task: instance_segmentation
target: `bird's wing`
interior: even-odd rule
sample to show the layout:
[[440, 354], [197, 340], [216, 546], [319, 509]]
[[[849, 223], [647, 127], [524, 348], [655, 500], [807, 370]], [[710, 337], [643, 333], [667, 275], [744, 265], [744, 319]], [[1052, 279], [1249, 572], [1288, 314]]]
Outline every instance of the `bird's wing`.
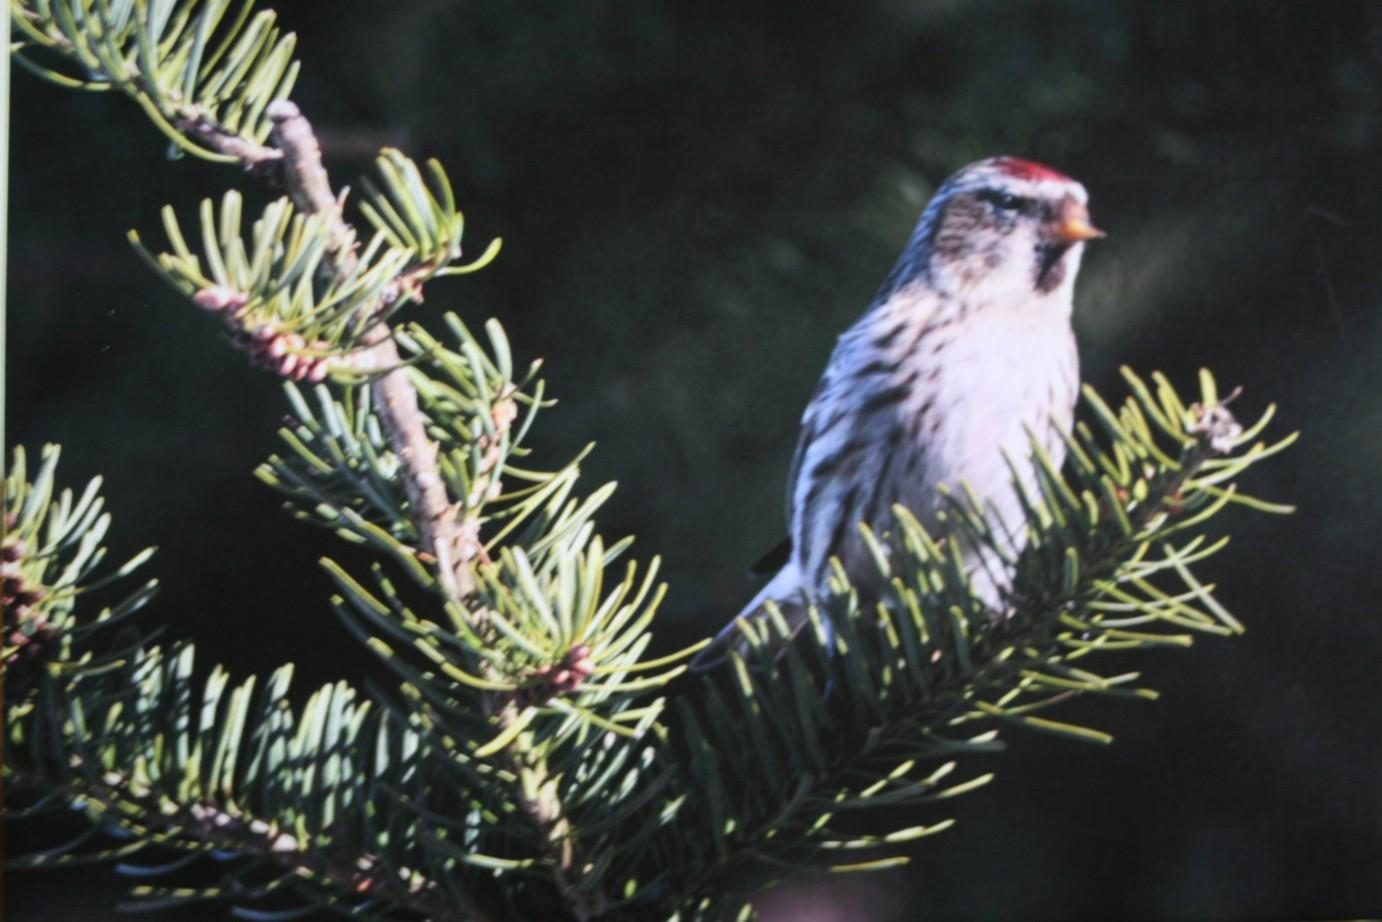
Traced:
[[[786, 483], [786, 511], [788, 534], [788, 548], [790, 552], [790, 535], [792, 534], [797, 480], [801, 472], [801, 467], [809, 446], [815, 435], [812, 412], [819, 398], [827, 388], [830, 380], [829, 368], [819, 380], [808, 402], [807, 407], [803, 414], [801, 430], [791, 463]], [[776, 552], [775, 549], [765, 556], [765, 560]], [[755, 564], [754, 571], [758, 570], [759, 565]]]
[[788, 535], [766, 552], [747, 569], [751, 576], [766, 576], [780, 572], [790, 562], [793, 546], [792, 534], [796, 483], [808, 447], [814, 436], [810, 412], [813, 405], [827, 385], [828, 377], [824, 375], [816, 386], [804, 415], [802, 427], [789, 469], [786, 494], [786, 522]]

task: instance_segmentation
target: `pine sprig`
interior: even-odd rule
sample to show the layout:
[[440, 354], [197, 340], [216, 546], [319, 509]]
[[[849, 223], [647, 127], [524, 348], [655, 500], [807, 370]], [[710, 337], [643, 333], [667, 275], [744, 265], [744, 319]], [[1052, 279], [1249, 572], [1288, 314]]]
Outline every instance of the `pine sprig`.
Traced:
[[[357, 380], [375, 368], [368, 349], [377, 343], [385, 324], [400, 307], [422, 298], [422, 284], [439, 274], [472, 272], [491, 262], [501, 243], [495, 239], [477, 261], [465, 266], [452, 265], [461, 257], [462, 218], [440, 165], [428, 164], [434, 183], [443, 190], [440, 201], [422, 180], [417, 166], [397, 151], [386, 151], [379, 157], [380, 186], [370, 185], [376, 206], [361, 206], [380, 226], [361, 249], [354, 228], [341, 222], [336, 211], [303, 214], [285, 197], [270, 203], [244, 234], [243, 198], [234, 189], [225, 193], [218, 208], [211, 200], [202, 201], [198, 224], [201, 246], [194, 252], [172, 208], [163, 209], [163, 224], [171, 252], [151, 253], [134, 230], [128, 238], [156, 271], [197, 306], [222, 317], [236, 344], [262, 366], [292, 380], [320, 382], [331, 374]], [[392, 220], [378, 217], [385, 206]]]
[[[154, 255], [145, 250], [136, 231], [129, 238], [157, 271], [199, 307], [222, 316], [236, 344], [263, 365], [291, 379], [321, 381], [330, 373], [352, 369], [358, 362], [353, 359], [386, 291], [409, 261], [408, 253], [385, 248], [382, 234], [371, 241], [348, 274], [327, 273], [325, 264], [334, 241], [328, 217], [298, 215], [286, 197], [270, 203], [251, 227], [249, 239], [242, 239], [242, 198], [233, 190], [224, 195], [219, 212], [210, 200], [203, 201], [200, 214], [201, 256], [191, 250], [171, 208], [164, 208], [164, 227], [173, 251]], [[323, 286], [318, 280], [325, 274], [330, 278]]]
[[[1270, 445], [1256, 441], [1272, 410], [1245, 433], [1219, 399], [1212, 377], [1202, 372], [1200, 400], [1187, 406], [1159, 374], [1153, 388], [1125, 369], [1133, 395], [1115, 413], [1091, 389], [1084, 392], [1101, 432], [1081, 424], [1071, 438], [1072, 472], [1065, 476], [1043, 462], [1039, 496], [1025, 498], [1027, 545], [1019, 560], [1006, 616], [995, 618], [974, 592], [955, 546], [965, 541], [999, 560], [1012, 544], [994, 532], [972, 498], [952, 496], [945, 535], [931, 535], [902, 507], [895, 508], [900, 534], [872, 539], [876, 563], [892, 588], [885, 598], [865, 604], [836, 567], [836, 595], [795, 646], [781, 617], [742, 626], [752, 652], [748, 661], [735, 654], [723, 682], [704, 681], [699, 702], [679, 701], [679, 746], [688, 767], [679, 822], [664, 829], [659, 860], [666, 866], [697, 869], [670, 886], [673, 893], [703, 897], [706, 912], [717, 911], [728, 879], [749, 864], [770, 877], [824, 862], [835, 870], [872, 870], [907, 862], [895, 846], [949, 828], [946, 820], [860, 835], [853, 817], [861, 810], [880, 816], [955, 796], [989, 782], [991, 774], [954, 781], [955, 756], [995, 749], [994, 720], [1088, 742], [1107, 743], [1109, 734], [1037, 715], [1082, 693], [1153, 699], [1134, 673], [1106, 676], [1090, 671], [1083, 660], [1105, 651], [1189, 645], [1193, 633], [1226, 634], [1242, 630], [1189, 568], [1222, 548], [1199, 530], [1239, 493], [1221, 485], [1294, 442], [1294, 434]], [[1287, 509], [1246, 499], [1255, 508]]]
[[[190, 3], [168, 0], [9, 0], [14, 23], [22, 37], [14, 59], [31, 71], [62, 86], [92, 90], [117, 90], [135, 100], [178, 150], [209, 160], [260, 166], [278, 161], [282, 154], [264, 144], [272, 127], [266, 111], [274, 102], [288, 97], [300, 68], [293, 55], [297, 38], [280, 30], [273, 11], [254, 12], [252, 1], [210, 0]], [[61, 62], [52, 68], [43, 62], [45, 55]]]
[[386, 148], [376, 160], [377, 180], [363, 179], [367, 197], [360, 207], [367, 220], [397, 250], [409, 253], [411, 260], [406, 274], [407, 284], [415, 287], [436, 275], [463, 275], [484, 268], [496, 257], [501, 243], [498, 239], [491, 242], [483, 254], [471, 264], [460, 266], [454, 265], [462, 256], [463, 215], [458, 211], [451, 183], [440, 163], [434, 159], [427, 162], [427, 178], [412, 160], [396, 149]]
[[[366, 918], [487, 919], [476, 900], [495, 901], [494, 886], [541, 917], [565, 904], [543, 880], [570, 879], [568, 898], [586, 887], [592, 906], [613, 905], [596, 893], [608, 874], [632, 865], [639, 851], [617, 831], [635, 820], [670, 779], [670, 767], [658, 761], [656, 723], [662, 700], [646, 698], [678, 673], [683, 654], [641, 661], [660, 592], [654, 567], [641, 577], [631, 566], [617, 585], [605, 586], [603, 570], [623, 548], [607, 549], [580, 526], [565, 539], [576, 544], [544, 556], [538, 568], [507, 553], [476, 600], [528, 630], [514, 612], [551, 606], [552, 648], [543, 665], [497, 654], [474, 635], [423, 620], [407, 608], [378, 566], [373, 594], [328, 563], [342, 593], [333, 602], [405, 680], [398, 703], [380, 708], [343, 682], [326, 686], [298, 705], [290, 696], [292, 668], [236, 684], [220, 667], [199, 679], [191, 646], [148, 647], [127, 643], [121, 659], [101, 658], [118, 612], [105, 611], [85, 632], [62, 623], [63, 667], [38, 674], [21, 705], [18, 685], [7, 684], [7, 780], [10, 790], [57, 793], [35, 812], [83, 808], [93, 831], [21, 860], [19, 866], [36, 868], [116, 860], [124, 874], [141, 879], [177, 872], [193, 861], [231, 861], [219, 882], [201, 889], [140, 883], [124, 906], [148, 911], [204, 900], [322, 906]], [[15, 525], [9, 546], [33, 547], [33, 535], [47, 535], [43, 555], [92, 546], [109, 522], [93, 486], [79, 499], [53, 488], [53, 450], [32, 483], [25, 481], [22, 453], [6, 486]], [[485, 685], [455, 667], [461, 661], [481, 675], [498, 663], [510, 671], [507, 686]], [[526, 832], [513, 824], [514, 810], [532, 813]], [[62, 568], [90, 572], [86, 557]], [[400, 641], [396, 655], [381, 638]], [[571, 796], [571, 814], [556, 807]]]
[[[437, 449], [437, 464], [469, 542], [456, 556], [476, 562], [475, 588], [464, 600], [444, 605], [445, 618], [425, 614], [379, 565], [359, 580], [331, 560], [324, 563], [340, 594], [332, 601], [352, 632], [396, 671], [403, 684], [394, 700], [399, 720], [418, 720], [448, 755], [458, 781], [483, 808], [475, 817], [526, 816], [526, 831], [492, 819], [466, 828], [472, 850], [461, 860], [525, 882], [540, 871], [591, 912], [614, 905], [609, 874], [625, 886], [640, 855], [623, 832], [630, 823], [647, 823], [643, 811], [670, 781], [672, 768], [658, 753], [660, 698], [650, 697], [680, 673], [691, 650], [647, 660], [652, 619], [664, 589], [655, 583], [656, 563], [642, 576], [631, 564], [612, 586], [607, 573], [628, 547], [627, 540], [607, 548], [594, 533], [594, 517], [611, 492], [606, 487], [583, 499], [574, 495], [580, 459], [554, 472], [536, 471], [515, 463], [527, 453], [522, 441], [546, 401], [535, 363], [519, 374], [501, 327], [489, 322], [482, 342], [456, 316], [447, 317], [455, 342], [449, 346], [415, 325], [399, 336], [411, 363], [407, 370]], [[370, 389], [354, 387], [340, 396], [320, 386], [310, 402], [293, 390], [297, 423], [281, 432], [289, 450], [260, 468], [259, 477], [287, 494], [296, 513], [381, 552], [423, 589], [441, 594], [414, 529], [406, 495], [393, 476], [399, 465], [370, 409]], [[543, 906], [542, 889], [527, 885], [529, 896]]]
[[0, 599], [3, 603], [3, 636], [0, 659], [3, 663], [7, 718], [25, 717], [35, 705], [29, 694], [40, 675], [63, 676], [76, 669], [98, 672], [118, 664], [123, 653], [118, 649], [98, 649], [82, 642], [94, 631], [121, 623], [144, 605], [157, 591], [157, 580], [148, 580], [119, 602], [84, 617], [78, 615], [78, 599], [130, 575], [153, 555], [155, 549], [148, 547], [104, 577], [95, 574], [107, 553], [102, 544], [112, 520], [99, 493], [101, 478], [94, 478], [80, 494], [57, 487], [56, 472], [60, 451], [56, 445], [44, 446], [38, 468], [28, 480], [27, 456], [22, 448], [16, 448], [4, 484], [4, 538], [0, 545]]
[[[428, 769], [427, 742], [343, 683], [326, 686], [297, 707], [289, 698], [292, 667], [280, 668], [263, 683], [235, 683], [218, 667], [199, 683], [191, 646], [145, 647], [122, 623], [153, 595], [157, 582], [148, 581], [119, 603], [83, 618], [78, 603], [86, 594], [128, 574], [152, 554], [146, 550], [105, 578], [93, 578], [110, 522], [94, 480], [80, 495], [56, 487], [57, 448], [48, 446], [30, 479], [24, 453], [17, 449], [5, 485], [5, 776], [8, 820], [80, 807], [92, 821], [91, 832], [41, 852], [9, 860], [11, 866], [35, 868], [114, 860], [128, 876], [149, 877], [161, 866], [137, 863], [142, 855], [179, 853], [171, 870], [214, 853], [239, 856], [223, 883], [203, 890], [141, 886], [132, 891], [131, 907], [148, 909], [210, 897], [249, 900], [261, 892], [300, 891], [301, 898], [360, 907], [370, 900], [443, 918], [481, 918], [477, 912], [435, 914], [439, 906], [460, 907], [442, 857], [427, 846], [421, 823], [408, 813], [386, 810], [399, 795], [419, 800], [431, 795], [440, 764]], [[28, 809], [15, 811], [13, 803], [35, 791], [48, 794]]]
[[[416, 391], [424, 424], [436, 447], [436, 469], [449, 495], [459, 497], [453, 513], [465, 542], [452, 550], [464, 561], [483, 556], [534, 518], [537, 529], [557, 518], [573, 487], [579, 459], [555, 472], [535, 471], [513, 463], [528, 453], [522, 442], [538, 410], [547, 404], [535, 361], [517, 381], [506, 338], [497, 323], [486, 324], [488, 346], [482, 345], [453, 314], [447, 317], [459, 343], [450, 349], [418, 327], [399, 337], [409, 353], [407, 374]], [[400, 478], [401, 463], [376, 412], [371, 387], [345, 387], [338, 391], [318, 386], [309, 398], [291, 385], [288, 392], [296, 420], [279, 431], [288, 452], [271, 456], [255, 475], [287, 496], [296, 517], [326, 525], [353, 543], [370, 544], [397, 560], [426, 588], [437, 587], [426, 566], [436, 561], [422, 545], [414, 512]], [[481, 535], [487, 528], [496, 532], [482, 544]]]
[[35, 868], [117, 860], [122, 874], [139, 879], [161, 877], [196, 860], [231, 863], [219, 883], [197, 889], [141, 883], [131, 890], [124, 907], [145, 912], [213, 898], [244, 904], [271, 896], [301, 906], [326, 905], [367, 918], [480, 919], [416, 815], [394, 808], [399, 797], [421, 800], [434, 788], [440, 764], [427, 756], [426, 743], [341, 682], [323, 687], [297, 707], [289, 697], [292, 667], [282, 667], [260, 686], [252, 678], [236, 685], [219, 667], [198, 684], [191, 646], [142, 649], [120, 669], [97, 674], [87, 671], [65, 686], [45, 682], [34, 717], [11, 725], [6, 780], [12, 789], [35, 788], [62, 791], [65, 802], [82, 809], [102, 836], [91, 848], [92, 834], [16, 861], [14, 866]]

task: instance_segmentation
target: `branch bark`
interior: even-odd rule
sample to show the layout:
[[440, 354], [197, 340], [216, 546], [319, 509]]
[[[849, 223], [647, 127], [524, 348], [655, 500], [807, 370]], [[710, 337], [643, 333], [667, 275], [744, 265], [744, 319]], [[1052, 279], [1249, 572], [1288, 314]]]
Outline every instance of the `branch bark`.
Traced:
[[[463, 550], [468, 546], [455, 504], [451, 503], [436, 464], [437, 446], [427, 435], [424, 416], [419, 410], [417, 393], [410, 381], [387, 325], [381, 321], [372, 327], [366, 340], [370, 343], [366, 367], [388, 370], [371, 385], [375, 403], [392, 448], [402, 466], [404, 484], [423, 549], [436, 559], [436, 574], [446, 596], [459, 604], [475, 588]], [[271, 140], [282, 154], [284, 182], [296, 206], [305, 213], [331, 215], [335, 245], [332, 256], [337, 269], [347, 271], [357, 257], [346, 245], [352, 236], [323, 164], [319, 144], [308, 121], [295, 104], [287, 100], [274, 103], [267, 111], [273, 124]]]
[[[447, 597], [459, 604], [476, 588], [468, 563], [480, 547], [459, 513], [462, 503], [451, 503], [436, 464], [437, 446], [427, 435], [415, 388], [410, 381], [386, 323], [379, 321], [369, 332], [370, 367], [391, 370], [376, 379], [372, 387], [377, 409], [394, 452], [400, 460], [413, 520], [427, 551], [436, 558], [435, 571]], [[517, 797], [524, 816], [544, 842], [555, 885], [576, 917], [586, 919], [599, 914], [605, 905], [601, 895], [584, 892], [579, 886], [580, 873], [569, 822], [544, 756], [516, 743], [503, 756], [521, 780]], [[356, 257], [347, 246], [354, 236], [345, 220], [322, 162], [320, 147], [309, 123], [294, 103], [284, 101], [273, 104], [267, 112], [274, 125], [271, 140], [282, 154], [283, 180], [298, 209], [306, 213], [330, 215], [336, 244], [332, 256], [337, 271], [348, 271]], [[502, 727], [508, 728], [516, 717], [511, 699], [496, 697], [489, 710]], [[479, 623], [481, 634], [494, 630]]]
[[196, 107], [187, 106], [173, 121], [175, 127], [207, 148], [221, 154], [234, 157], [249, 171], [266, 170], [281, 163], [282, 153], [278, 148], [256, 143], [235, 133], [216, 121], [206, 112]]

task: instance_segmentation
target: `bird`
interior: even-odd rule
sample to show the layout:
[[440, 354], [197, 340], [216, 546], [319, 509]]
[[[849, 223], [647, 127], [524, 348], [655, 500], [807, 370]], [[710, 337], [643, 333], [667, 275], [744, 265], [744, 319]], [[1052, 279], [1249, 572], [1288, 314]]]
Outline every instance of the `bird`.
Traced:
[[[1062, 463], [1078, 390], [1079, 362], [1071, 321], [1074, 285], [1086, 242], [1105, 236], [1091, 221], [1083, 184], [1041, 162], [998, 155], [962, 167], [941, 184], [923, 211], [903, 251], [862, 316], [841, 335], [804, 412], [787, 483], [788, 538], [777, 555], [777, 573], [692, 662], [699, 672], [715, 666], [733, 649], [748, 652], [738, 621], [763, 617], [773, 601], [794, 634], [807, 622], [807, 608], [828, 599], [832, 557], [838, 559], [852, 586], [863, 595], [882, 593], [886, 583], [858, 527], [863, 522], [878, 536], [893, 530], [893, 505], [902, 505], [933, 533], [945, 501], [939, 488], [972, 489], [987, 522], [1015, 555], [1025, 542], [1025, 517], [1012, 474], [1030, 494], [1037, 483], [1030, 441], [1034, 437], [1058, 467]], [[1009, 575], [991, 550], [969, 546], [961, 551], [974, 593], [999, 617]]]

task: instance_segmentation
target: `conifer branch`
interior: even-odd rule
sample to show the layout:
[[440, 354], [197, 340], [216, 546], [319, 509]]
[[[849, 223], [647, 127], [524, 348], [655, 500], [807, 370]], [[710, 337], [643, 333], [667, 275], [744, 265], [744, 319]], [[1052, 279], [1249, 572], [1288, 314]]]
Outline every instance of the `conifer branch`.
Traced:
[[[648, 920], [719, 918], [729, 901], [729, 872], [752, 865], [771, 877], [825, 862], [835, 871], [866, 870], [905, 862], [895, 846], [949, 828], [946, 819], [862, 836], [848, 818], [868, 809], [917, 808], [972, 790], [992, 776], [952, 782], [953, 757], [994, 750], [998, 721], [1097, 743], [1108, 735], [1035, 715], [1080, 693], [1151, 697], [1130, 675], [1098, 676], [1081, 661], [1106, 650], [1189, 644], [1191, 632], [1230, 634], [1242, 629], [1189, 569], [1224, 545], [1205, 539], [1199, 527], [1231, 502], [1283, 511], [1237, 493], [1236, 477], [1291, 442], [1256, 443], [1271, 414], [1243, 432], [1204, 372], [1198, 401], [1186, 406], [1166, 380], [1125, 375], [1134, 396], [1116, 411], [1086, 390], [1092, 420], [1067, 436], [1069, 474], [1037, 450], [1038, 490], [1022, 497], [1028, 541], [1016, 560], [970, 497], [955, 495], [936, 536], [897, 507], [898, 535], [865, 535], [890, 592], [862, 600], [843, 576], [795, 641], [777, 614], [742, 627], [750, 650], [664, 716], [663, 690], [695, 648], [645, 660], [661, 592], [655, 564], [610, 578], [628, 540], [605, 546], [593, 518], [613, 486], [575, 497], [579, 458], [554, 472], [529, 470], [522, 441], [545, 398], [536, 363], [518, 374], [501, 326], [487, 322], [483, 342], [452, 314], [448, 342], [391, 317], [433, 277], [483, 266], [497, 249], [459, 267], [462, 220], [443, 169], [385, 150], [359, 209], [374, 232], [367, 240], [346, 218], [308, 120], [286, 97], [296, 73], [292, 36], [232, 0], [13, 0], [25, 64], [61, 84], [127, 93], [182, 150], [243, 166], [287, 189], [242, 236], [240, 196], [202, 204], [198, 253], [165, 209], [170, 253], [144, 253], [164, 279], [230, 326], [235, 342], [280, 376], [316, 387], [286, 386], [296, 420], [280, 431], [287, 448], [255, 473], [284, 494], [293, 513], [380, 554], [363, 581], [325, 559], [342, 623], [395, 672], [398, 687], [363, 703], [347, 684], [326, 687], [297, 709], [288, 701], [288, 666], [271, 675], [262, 693], [212, 670], [194, 710], [192, 648], [149, 647], [99, 634], [147, 600], [152, 583], [93, 619], [76, 617], [107, 526], [94, 485], [79, 496], [53, 489], [54, 450], [29, 483], [19, 460], [7, 483], [6, 512], [15, 526], [3, 545], [7, 775], [85, 801], [96, 820], [135, 835], [130, 852], [157, 843], [196, 855], [214, 846], [272, 868], [273, 883], [363, 918]], [[973, 590], [956, 542], [983, 547], [1015, 573], [1008, 618], [997, 618]], [[200, 896], [244, 895], [230, 874]], [[401, 571], [417, 585], [401, 593], [388, 574]], [[43, 56], [65, 60], [68, 72], [47, 71]]]
[[[427, 551], [435, 558], [435, 570], [448, 600], [459, 605], [475, 590], [470, 564], [480, 550], [477, 522], [458, 516], [459, 503], [451, 503], [437, 468], [437, 445], [427, 436], [425, 416], [419, 410], [417, 394], [386, 326], [379, 322], [367, 333], [372, 367], [391, 369], [374, 380], [375, 405], [400, 463], [415, 523]], [[505, 748], [505, 758], [518, 780], [517, 800], [523, 815], [545, 843], [555, 883], [579, 919], [589, 919], [601, 912], [601, 897], [585, 892], [578, 884], [577, 858], [571, 828], [544, 753], [526, 740], [519, 722], [520, 710], [509, 696], [491, 695], [486, 705], [504, 736], [513, 735], [513, 743]], [[354, 236], [342, 217], [321, 159], [320, 147], [308, 122], [293, 103], [284, 100], [270, 107], [274, 145], [283, 152], [286, 180], [293, 200], [305, 213], [330, 215], [334, 240], [345, 241]], [[349, 272], [355, 256], [337, 246], [333, 255], [340, 271]], [[494, 638], [483, 611], [476, 617], [474, 627], [482, 638]], [[486, 665], [484, 677], [492, 682], [500, 678]]]
[[260, 144], [230, 130], [207, 113], [188, 109], [171, 122], [180, 132], [206, 148], [226, 158], [230, 158], [242, 164], [248, 171], [274, 177], [282, 167], [282, 151], [275, 146]]
[[[14, 59], [31, 72], [65, 87], [92, 90], [118, 90], [137, 102], [157, 127], [183, 152], [219, 162], [237, 162], [260, 172], [280, 159], [280, 152], [263, 144], [269, 128], [264, 116], [267, 106], [288, 96], [296, 79], [299, 65], [292, 57], [296, 40], [292, 34], [280, 34], [272, 11], [252, 15], [252, 3], [242, 3], [237, 13], [229, 16], [234, 0], [208, 0], [195, 5], [176, 5], [162, 0], [110, 3], [87, 0], [8, 0], [19, 40], [11, 43]], [[51, 69], [41, 61], [46, 56], [58, 56], [70, 70]]]
[[[266, 821], [230, 812], [214, 801], [183, 801], [172, 804], [164, 793], [136, 793], [140, 786], [124, 773], [112, 770], [90, 779], [77, 757], [59, 777], [13, 769], [7, 780], [15, 788], [65, 789], [67, 798], [120, 829], [123, 835], [135, 835], [139, 846], [152, 842], [196, 853], [214, 849], [234, 853], [251, 863], [274, 865], [283, 874], [337, 893], [377, 901], [436, 922], [492, 922], [492, 918], [474, 905], [465, 896], [410, 868], [390, 869], [378, 856], [358, 853], [334, 854], [310, 844], [305, 845], [291, 832]], [[160, 896], [153, 888], [135, 889], [128, 904], [131, 909], [147, 909]], [[19, 858], [14, 864], [19, 867], [42, 867], [45, 861]], [[128, 860], [138, 851], [121, 855]], [[184, 893], [184, 901], [195, 896]]]
[[[412, 515], [426, 552], [434, 557], [436, 573], [447, 598], [458, 603], [474, 588], [468, 564], [475, 552], [474, 541], [464, 539], [465, 524], [457, 521], [456, 508], [448, 497], [436, 465], [436, 446], [427, 436], [424, 417], [419, 411], [417, 394], [408, 377], [388, 328], [379, 322], [365, 335], [370, 354], [363, 366], [386, 370], [374, 381], [375, 405], [403, 468], [402, 475], [412, 509]], [[285, 180], [294, 201], [304, 213], [327, 215], [332, 228], [332, 256], [338, 272], [348, 274], [357, 256], [344, 248], [353, 235], [341, 214], [340, 204], [331, 188], [314, 132], [295, 104], [283, 100], [270, 107], [274, 144], [283, 154]]]
[[[1291, 444], [1294, 435], [1270, 446], [1254, 441], [1273, 412], [1244, 432], [1206, 371], [1201, 373], [1201, 398], [1186, 406], [1159, 374], [1154, 389], [1125, 369], [1134, 396], [1115, 413], [1089, 388], [1084, 393], [1112, 446], [1106, 447], [1082, 424], [1069, 439], [1075, 472], [1064, 476], [1039, 456], [1041, 497], [1023, 497], [1031, 542], [1017, 562], [1012, 617], [998, 620], [972, 593], [963, 564], [901, 507], [895, 507], [905, 540], [895, 556], [875, 553], [875, 562], [893, 590], [866, 608], [840, 574], [826, 612], [811, 612], [814, 630], [779, 656], [791, 633], [780, 618], [745, 627], [750, 659], [732, 653], [724, 683], [703, 682], [701, 700], [682, 702], [679, 746], [689, 766], [682, 823], [667, 828], [657, 849], [663, 864], [695, 870], [668, 885], [667, 911], [686, 905], [721, 906], [729, 873], [757, 864], [760, 876], [777, 877], [824, 860], [836, 871], [875, 870], [907, 862], [902, 855], [835, 863], [839, 855], [880, 850], [945, 830], [949, 820], [862, 837], [838, 821], [865, 810], [888, 811], [941, 801], [987, 784], [992, 774], [953, 783], [954, 760], [933, 769], [935, 761], [999, 748], [992, 728], [971, 736], [968, 729], [1002, 722], [1087, 742], [1108, 743], [1108, 734], [1035, 715], [1082, 693], [1153, 699], [1155, 692], [1134, 686], [1136, 673], [1105, 677], [1089, 671], [1080, 659], [1108, 650], [1190, 645], [1190, 632], [1229, 634], [1243, 630], [1186, 568], [1224, 546], [1178, 536], [1233, 500], [1216, 484]], [[948, 541], [961, 540], [999, 554], [1004, 546], [972, 499], [956, 495], [949, 506]], [[1182, 593], [1154, 585], [1162, 577], [1181, 583]]]

